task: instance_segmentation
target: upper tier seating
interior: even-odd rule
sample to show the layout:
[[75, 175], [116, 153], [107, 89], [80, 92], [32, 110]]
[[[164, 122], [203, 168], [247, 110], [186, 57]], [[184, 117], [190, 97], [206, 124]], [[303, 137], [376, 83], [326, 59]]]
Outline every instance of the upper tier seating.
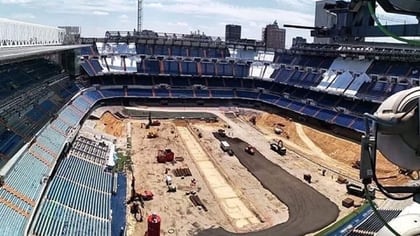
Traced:
[[183, 57], [192, 57], [215, 58], [225, 58], [230, 56], [229, 50], [226, 48], [205, 47], [187, 46], [182, 46], [172, 45], [174, 46], [166, 45], [154, 45], [138, 43], [136, 46], [136, 53], [141, 55], [160, 56]]
[[96, 47], [100, 55], [116, 54], [123, 55], [131, 55], [136, 54], [136, 51], [135, 44], [133, 43], [128, 44], [124, 43], [107, 43], [97, 42], [96, 45]]

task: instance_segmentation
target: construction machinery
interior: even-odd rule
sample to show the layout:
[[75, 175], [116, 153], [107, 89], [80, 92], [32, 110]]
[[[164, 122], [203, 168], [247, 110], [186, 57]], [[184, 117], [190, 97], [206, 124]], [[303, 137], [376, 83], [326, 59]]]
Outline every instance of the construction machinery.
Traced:
[[226, 141], [221, 141], [220, 144], [221, 149], [225, 152], [228, 152], [226, 151], [230, 150], [230, 146], [228, 142]]
[[256, 125], [256, 116], [252, 116], [249, 120], [253, 125]]
[[171, 149], [166, 149], [164, 150], [158, 150], [157, 158], [157, 162], [159, 163], [163, 163], [170, 162], [174, 161], [174, 152], [171, 151]]
[[157, 120], [152, 120], [151, 116], [151, 112], [149, 112], [148, 119], [148, 124], [146, 124], [146, 129], [148, 129], [152, 126], [160, 126], [161, 123]]
[[144, 207], [144, 203], [142, 195], [136, 192], [135, 187], [135, 179], [134, 175], [132, 175], [131, 190], [131, 194], [130, 198], [127, 203], [128, 204], [132, 204], [130, 207], [130, 213], [133, 214], [133, 215], [137, 222], [141, 222], [143, 221], [143, 217], [142, 208]]
[[251, 155], [254, 155], [255, 153], [255, 148], [252, 146], [250, 145], [245, 148], [245, 152], [246, 152]]
[[145, 190], [144, 192], [140, 194], [140, 195], [142, 199], [142, 200], [147, 201], [153, 200], [153, 196], [154, 196], [152, 192], [148, 190]]
[[357, 169], [361, 170], [360, 169], [360, 160], [357, 160], [352, 163], [352, 168]]
[[220, 137], [226, 137], [226, 134], [224, 129], [218, 129], [218, 133]]
[[282, 140], [279, 140], [275, 143], [271, 143], [270, 146], [271, 150], [275, 151], [276, 152], [282, 156], [284, 156], [286, 153], [286, 149], [283, 145], [283, 144]]
[[148, 132], [147, 137], [149, 139], [157, 138], [158, 136], [157, 132], [153, 131], [149, 131], [151, 132]]
[[227, 152], [229, 156], [233, 156], [234, 155], [234, 151], [231, 149], [230, 148]]

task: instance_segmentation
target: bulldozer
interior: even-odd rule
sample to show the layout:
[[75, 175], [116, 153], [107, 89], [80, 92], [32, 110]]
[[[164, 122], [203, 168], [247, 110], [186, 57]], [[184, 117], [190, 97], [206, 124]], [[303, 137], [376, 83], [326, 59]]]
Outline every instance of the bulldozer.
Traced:
[[153, 131], [149, 131], [151, 132], [148, 132], [147, 137], [149, 139], [157, 138], [158, 136], [157, 132]]
[[276, 152], [282, 156], [286, 155], [286, 149], [283, 145], [283, 144], [282, 140], [278, 140], [277, 142], [273, 143], [270, 144], [270, 149]]

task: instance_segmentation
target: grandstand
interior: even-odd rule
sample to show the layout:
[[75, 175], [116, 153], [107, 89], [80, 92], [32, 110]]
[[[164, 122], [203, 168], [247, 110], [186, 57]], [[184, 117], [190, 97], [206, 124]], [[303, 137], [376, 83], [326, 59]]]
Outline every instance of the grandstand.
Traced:
[[[418, 54], [411, 49], [399, 46], [395, 49], [368, 46], [336, 45], [299, 45], [291, 50], [274, 52], [257, 49], [231, 48], [214, 40], [184, 40], [172, 38], [163, 40], [160, 36], [151, 40], [140, 39], [136, 42], [102, 42], [71, 48], [72, 59], [81, 58], [76, 66], [82, 73], [70, 73], [68, 66], [50, 56], [56, 49], [35, 52], [30, 58], [14, 57], [13, 53], [0, 54], [0, 165], [1, 169], [0, 208], [0, 235], [93, 235], [116, 235], [125, 224], [123, 208], [117, 204], [113, 190], [116, 180], [125, 182], [125, 176], [104, 172], [111, 148], [98, 140], [82, 136], [78, 132], [85, 119], [95, 107], [109, 103], [130, 105], [131, 100], [154, 104], [177, 105], [178, 101], [199, 106], [227, 104], [278, 111], [305, 122], [357, 139], [365, 129], [363, 114], [374, 112], [385, 99], [396, 92], [419, 85], [420, 78]], [[380, 227], [372, 223], [376, 220], [369, 218], [351, 232], [357, 235], [358, 231], [377, 231]], [[14, 43], [1, 41], [0, 47], [10, 47], [16, 45], [31, 45], [27, 41]], [[386, 211], [388, 218], [396, 217], [398, 211]], [[60, 44], [61, 37], [51, 44]], [[43, 41], [32, 44], [47, 44]]]

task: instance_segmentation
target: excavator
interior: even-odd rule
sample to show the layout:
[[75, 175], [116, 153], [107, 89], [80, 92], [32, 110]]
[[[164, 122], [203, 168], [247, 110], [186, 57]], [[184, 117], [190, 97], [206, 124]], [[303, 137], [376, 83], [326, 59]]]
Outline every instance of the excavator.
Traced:
[[130, 213], [133, 214], [133, 215], [137, 222], [142, 222], [143, 220], [143, 216], [142, 209], [144, 206], [144, 202], [142, 197], [141, 194], [137, 193], [135, 189], [135, 179], [134, 175], [132, 175], [131, 188], [131, 194], [130, 198], [127, 203], [128, 204], [132, 204], [130, 207]]
[[130, 198], [127, 202], [127, 204], [132, 204], [130, 207], [130, 213], [133, 214], [133, 215], [137, 222], [142, 222], [143, 220], [143, 215], [142, 208], [144, 208], [144, 201], [151, 200], [153, 199], [153, 193], [150, 191], [144, 191], [144, 194], [137, 193], [135, 189], [135, 179], [134, 175], [132, 175], [131, 188], [131, 194]]
[[148, 129], [152, 126], [160, 126], [161, 123], [157, 120], [155, 120], [153, 121], [151, 117], [151, 112], [149, 112], [148, 119], [148, 125], [147, 123], [145, 128]]

